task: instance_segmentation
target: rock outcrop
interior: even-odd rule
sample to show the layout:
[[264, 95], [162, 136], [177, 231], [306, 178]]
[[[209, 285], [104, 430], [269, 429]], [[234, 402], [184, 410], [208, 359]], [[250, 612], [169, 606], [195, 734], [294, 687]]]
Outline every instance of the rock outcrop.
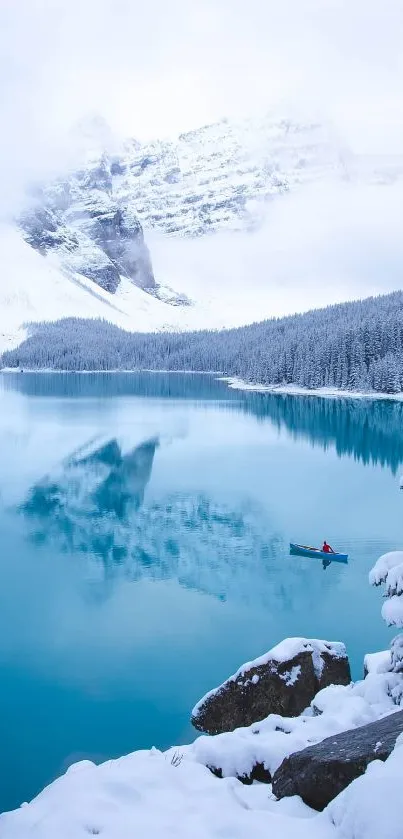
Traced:
[[364, 773], [369, 763], [375, 760], [385, 761], [394, 748], [397, 738], [403, 731], [403, 711], [399, 711], [367, 725], [330, 737], [315, 745], [293, 754], [286, 758], [273, 776], [273, 791], [277, 798], [299, 795], [307, 805], [317, 810], [322, 810], [343, 790], [356, 778]]
[[231, 731], [239, 727], [251, 725], [272, 713], [287, 716], [298, 716], [311, 702], [318, 691], [331, 684], [348, 684], [351, 680], [350, 669], [345, 647], [342, 643], [294, 638], [282, 642], [262, 657], [246, 664], [222, 685], [208, 694], [197, 704], [192, 713], [192, 724], [199, 730], [209, 734], [216, 734]]
[[135, 285], [158, 296], [158, 288], [153, 273], [149, 251], [145, 242], [142, 226], [132, 206], [123, 205], [113, 191], [113, 178], [110, 160], [104, 155], [92, 164], [88, 164], [84, 169], [73, 173], [66, 180], [54, 182], [36, 189], [29, 206], [19, 218], [19, 223], [27, 242], [44, 256], [50, 252], [57, 253], [61, 264], [67, 271], [84, 275], [112, 294], [116, 292], [122, 276], [129, 278]]

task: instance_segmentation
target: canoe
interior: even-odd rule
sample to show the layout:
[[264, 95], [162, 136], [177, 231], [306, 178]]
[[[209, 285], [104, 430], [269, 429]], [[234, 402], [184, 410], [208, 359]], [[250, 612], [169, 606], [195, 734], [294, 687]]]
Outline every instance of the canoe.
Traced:
[[348, 562], [348, 554], [338, 553], [330, 553], [322, 551], [318, 548], [290, 543], [290, 554], [322, 559], [339, 562]]

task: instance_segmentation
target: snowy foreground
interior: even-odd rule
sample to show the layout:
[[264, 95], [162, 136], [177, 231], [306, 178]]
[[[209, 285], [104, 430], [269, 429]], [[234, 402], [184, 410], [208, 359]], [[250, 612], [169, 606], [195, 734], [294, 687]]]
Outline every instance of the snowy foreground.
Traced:
[[[157, 750], [141, 751], [98, 765], [86, 760], [74, 765], [30, 803], [0, 817], [0, 839], [84, 839], [89, 836], [100, 836], [104, 839], [133, 839], [137, 837], [188, 839], [268, 839], [402, 839], [401, 792], [403, 773], [403, 734], [398, 738], [394, 749], [386, 761], [374, 760], [363, 775], [355, 780], [319, 814], [305, 805], [298, 796], [276, 800], [269, 784], [244, 785], [236, 778], [250, 773], [254, 765], [261, 763], [273, 774], [286, 756], [341, 732], [369, 723], [395, 712], [403, 706], [402, 635], [392, 641], [391, 651], [365, 656], [365, 679], [348, 685], [331, 685], [318, 692], [307, 709], [298, 717], [287, 718], [274, 714], [250, 726], [214, 736], [200, 736], [189, 746], [173, 748], [164, 753]], [[393, 603], [392, 614], [383, 614], [388, 623], [403, 627], [403, 552], [392, 552], [380, 558], [370, 574], [370, 582], [375, 585], [385, 584], [387, 603]], [[310, 643], [320, 655], [320, 642], [289, 638], [265, 656], [243, 666], [241, 673], [272, 658], [290, 660]], [[208, 766], [220, 769], [223, 778], [217, 778]], [[341, 654], [343, 645], [333, 644], [334, 655]], [[316, 665], [320, 667], [320, 656], [315, 656]]]
[[252, 836], [256, 839], [367, 839], [402, 839], [400, 794], [403, 771], [403, 742], [401, 737], [394, 751], [385, 764], [375, 760], [364, 776], [355, 781], [321, 814], [313, 813], [297, 797], [275, 802], [264, 785], [245, 786], [234, 779], [218, 780], [203, 766], [183, 761], [176, 765], [158, 751], [140, 752], [97, 766], [86, 761], [71, 767], [64, 777], [53, 783], [30, 804], [13, 813], [0, 816], [0, 836], [4, 839], [85, 839], [89, 836], [100, 836], [104, 839], [132, 839], [138, 837], [175, 837], [186, 839], [248, 839]]
[[[301, 717], [284, 719], [276, 715], [250, 727], [214, 737], [199, 736], [192, 745], [162, 753], [154, 749], [139, 752], [96, 766], [87, 760], [75, 765], [30, 803], [0, 817], [0, 839], [79, 839], [97, 834], [106, 839], [131, 839], [135, 836], [178, 837], [197, 839], [246, 839], [251, 836], [283, 839], [402, 839], [399, 791], [403, 774], [403, 735], [386, 763], [374, 761], [363, 776], [355, 781], [320, 814], [311, 810], [297, 797], [275, 801], [269, 785], [257, 784], [245, 786], [233, 776], [261, 760], [273, 771], [279, 766], [285, 755], [346, 729], [361, 725], [397, 710], [398, 703], [391, 696], [401, 682], [401, 675], [385, 672], [388, 655], [368, 656], [366, 662], [369, 672], [365, 680], [346, 686], [331, 686], [318, 693], [312, 704]], [[223, 766], [224, 779], [217, 779], [204, 764]]]

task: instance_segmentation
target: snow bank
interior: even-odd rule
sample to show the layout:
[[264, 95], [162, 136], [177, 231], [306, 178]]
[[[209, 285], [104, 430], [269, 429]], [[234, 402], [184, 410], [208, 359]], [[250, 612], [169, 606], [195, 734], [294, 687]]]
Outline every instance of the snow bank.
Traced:
[[[324, 398], [337, 398], [372, 399], [383, 399], [395, 401], [403, 401], [403, 392], [389, 393], [378, 391], [370, 391], [346, 390], [334, 387], [320, 387], [315, 389], [292, 384], [271, 384], [267, 385], [248, 382], [238, 377], [229, 377], [220, 377], [220, 380], [225, 381], [231, 389], [250, 391], [262, 393], [272, 393], [305, 396], [314, 396]], [[403, 489], [403, 483], [399, 484]], [[401, 480], [403, 482], [403, 474]]]
[[389, 626], [396, 626], [403, 629], [403, 598], [399, 596], [394, 595], [383, 603], [381, 613], [383, 618]]
[[246, 787], [234, 779], [219, 781], [204, 767], [181, 759], [180, 754], [173, 760], [156, 750], [138, 752], [98, 766], [86, 761], [75, 765], [62, 777], [49, 786], [29, 804], [15, 811], [0, 816], [0, 839], [86, 839], [97, 835], [104, 839], [130, 839], [148, 837], [159, 839], [249, 839], [258, 839], [337, 839], [337, 832], [325, 814], [315, 815], [297, 799], [276, 803], [265, 786]]
[[383, 605], [381, 612], [383, 618], [388, 625], [403, 628], [403, 551], [394, 551], [385, 554], [379, 558], [370, 572], [369, 576], [369, 580], [372, 585], [379, 585], [385, 582], [385, 597], [388, 598]]
[[391, 645], [391, 665], [394, 672], [399, 673], [403, 673], [403, 634], [399, 634], [392, 640]]
[[318, 693], [309, 709], [299, 717], [286, 718], [272, 714], [262, 721], [249, 726], [213, 736], [200, 736], [190, 745], [182, 748], [186, 758], [220, 770], [224, 777], [235, 776], [240, 777], [250, 775], [255, 764], [261, 764], [272, 775], [288, 755], [343, 731], [366, 724], [394, 711], [401, 700], [402, 680], [400, 675], [393, 673], [370, 673], [366, 679], [346, 686], [331, 685]]
[[386, 762], [375, 761], [370, 764], [365, 774], [351, 783], [324, 811], [330, 821], [337, 828], [337, 835], [350, 839], [402, 839], [403, 833], [401, 805], [401, 796], [403, 772], [403, 738], [401, 734], [393, 751]]
[[364, 660], [364, 670], [365, 674], [378, 673], [385, 673], [391, 670], [391, 654], [390, 650], [382, 651], [365, 655]]
[[403, 551], [392, 551], [381, 556], [377, 561], [369, 573], [369, 581], [371, 585], [379, 585], [386, 582], [390, 571], [402, 565], [402, 574], [403, 572]]
[[[346, 658], [346, 646], [341, 642], [332, 642], [296, 637], [285, 639], [260, 657], [245, 663], [232, 675], [227, 678], [224, 683], [205, 694], [197, 703], [192, 711], [192, 717], [197, 717], [200, 709], [208, 699], [220, 693], [227, 683], [241, 678], [252, 669], [265, 665], [271, 661], [282, 663], [293, 660], [300, 652], [311, 652], [316, 675], [320, 679], [324, 664], [321, 654], [325, 653], [335, 658]], [[295, 681], [299, 674], [290, 672], [290, 677]]]

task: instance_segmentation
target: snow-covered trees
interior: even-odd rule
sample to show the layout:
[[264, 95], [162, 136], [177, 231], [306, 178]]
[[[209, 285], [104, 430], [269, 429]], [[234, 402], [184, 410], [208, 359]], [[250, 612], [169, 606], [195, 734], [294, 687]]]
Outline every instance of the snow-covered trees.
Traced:
[[[385, 601], [382, 608], [382, 616], [388, 625], [403, 629], [403, 551], [392, 551], [380, 557], [370, 572], [369, 579], [372, 585], [385, 584]], [[392, 670], [397, 673], [403, 672], [403, 634], [399, 634], [391, 642], [391, 660]]]
[[67, 370], [113, 370], [155, 369], [217, 372], [264, 384], [294, 384], [308, 388], [331, 387], [350, 390], [369, 389], [394, 393], [403, 390], [403, 291], [388, 295], [337, 305], [299, 315], [270, 320], [235, 329], [212, 332], [139, 334], [126, 332], [104, 321], [70, 318], [37, 327], [26, 341], [15, 350], [3, 354], [3, 366], [33, 369], [44, 368]]

